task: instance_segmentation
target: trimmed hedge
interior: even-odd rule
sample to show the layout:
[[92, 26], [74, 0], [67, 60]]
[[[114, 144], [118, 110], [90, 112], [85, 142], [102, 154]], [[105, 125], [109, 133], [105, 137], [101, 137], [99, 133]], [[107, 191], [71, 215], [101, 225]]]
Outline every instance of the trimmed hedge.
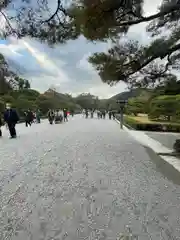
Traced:
[[[180, 124], [178, 123], [171, 123], [161, 122], [163, 123], [158, 122], [146, 123], [140, 122], [128, 116], [124, 116], [124, 125], [128, 127], [128, 128], [132, 128], [136, 130], [144, 131], [148, 131], [165, 132], [180, 132]], [[116, 117], [119, 121], [120, 117], [119, 115], [118, 115]]]

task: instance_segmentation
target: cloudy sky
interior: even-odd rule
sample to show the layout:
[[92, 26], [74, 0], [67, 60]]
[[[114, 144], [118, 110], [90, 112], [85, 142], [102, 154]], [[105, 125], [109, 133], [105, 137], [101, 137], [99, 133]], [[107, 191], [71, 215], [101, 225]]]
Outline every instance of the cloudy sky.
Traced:
[[[120, 83], [112, 88], [102, 82], [87, 60], [88, 56], [95, 52], [106, 51], [108, 48], [108, 43], [90, 43], [82, 37], [75, 41], [69, 41], [66, 45], [61, 45], [51, 48], [44, 44], [28, 38], [17, 41], [8, 41], [0, 40], [0, 51], [7, 59], [10, 65], [20, 70], [23, 74], [31, 83], [32, 88], [36, 89], [42, 92], [46, 90], [51, 86], [56, 87], [57, 91], [64, 93], [70, 93], [74, 95], [84, 92], [89, 92], [102, 98], [106, 98], [123, 91], [126, 90], [126, 84]], [[131, 28], [129, 34], [129, 38], [137, 39], [144, 43], [148, 42], [148, 37], [145, 31], [144, 23]], [[161, 0], [146, 0], [145, 2], [144, 9], [145, 15], [149, 15], [157, 11], [157, 6], [160, 4]]]

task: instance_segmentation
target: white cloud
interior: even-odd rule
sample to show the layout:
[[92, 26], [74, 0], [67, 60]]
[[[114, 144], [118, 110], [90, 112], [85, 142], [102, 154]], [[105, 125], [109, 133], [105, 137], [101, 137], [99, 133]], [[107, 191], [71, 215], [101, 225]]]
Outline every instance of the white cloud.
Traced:
[[1, 53], [7, 56], [11, 56], [13, 54], [17, 56], [22, 56], [22, 54], [18, 53], [18, 50], [21, 49], [21, 46], [19, 45], [8, 44], [10, 45], [2, 44], [0, 44], [0, 49]]
[[90, 53], [85, 54], [82, 58], [81, 60], [80, 58], [80, 60], [77, 64], [76, 66], [81, 69], [88, 71], [93, 74], [94, 74], [94, 70], [92, 66], [88, 61], [88, 58], [93, 54], [89, 52]]
[[119, 92], [127, 91], [127, 87], [125, 83], [119, 83], [118, 85], [111, 87], [107, 85], [102, 83], [103, 84], [96, 85], [98, 86], [91, 86], [93, 87], [89, 88], [89, 92], [93, 94], [94, 95], [99, 96], [101, 98], [109, 98], [116, 94], [121, 93]]
[[146, 0], [144, 4], [144, 15], [147, 16], [157, 13], [158, 9], [158, 5], [159, 7], [162, 2], [162, 0], [153, 0], [149, 1], [151, 0]]
[[43, 92], [47, 90], [49, 88], [53, 86], [59, 91], [66, 92], [67, 88], [68, 85], [69, 87], [69, 84], [65, 82], [61, 82], [61, 80], [59, 78], [51, 76], [49, 76], [42, 74], [37, 75], [39, 76], [34, 76], [30, 79], [31, 87], [35, 89], [37, 89], [41, 92]]

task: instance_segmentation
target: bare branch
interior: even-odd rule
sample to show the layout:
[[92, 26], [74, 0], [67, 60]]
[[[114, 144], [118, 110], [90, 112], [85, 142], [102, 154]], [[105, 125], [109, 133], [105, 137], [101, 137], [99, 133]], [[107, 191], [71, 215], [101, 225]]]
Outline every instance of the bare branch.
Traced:
[[12, 26], [9, 19], [6, 14], [2, 11], [0, 11], [0, 12], [3, 16], [4, 17], [9, 28], [12, 34], [16, 34], [17, 37], [19, 37], [19, 34], [18, 33]]
[[54, 15], [53, 13], [50, 18], [44, 21], [45, 22], [47, 23], [48, 22], [52, 20], [57, 14], [59, 10], [61, 4], [61, 0], [58, 0], [57, 3], [57, 7], [55, 13], [54, 11]]
[[60, 11], [64, 13], [64, 15], [67, 15], [66, 10], [62, 7], [61, 2], [61, 0], [57, 0], [57, 7], [55, 12], [53, 12], [55, 13], [51, 15], [51, 17], [44, 21], [43, 22], [43, 23], [47, 23], [54, 19], [55, 16], [58, 16], [58, 12]]
[[0, 11], [0, 12], [3, 16], [5, 18], [6, 22], [11, 30], [13, 31], [13, 29], [8, 18], [4, 12], [2, 11]]

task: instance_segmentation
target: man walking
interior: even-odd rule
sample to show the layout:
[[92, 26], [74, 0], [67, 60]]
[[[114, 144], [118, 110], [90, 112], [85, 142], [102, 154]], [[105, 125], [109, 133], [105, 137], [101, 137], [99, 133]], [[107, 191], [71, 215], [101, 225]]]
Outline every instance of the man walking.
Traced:
[[54, 111], [50, 109], [49, 108], [48, 115], [48, 119], [50, 124], [52, 125], [55, 117]]
[[25, 111], [25, 126], [28, 127], [28, 125], [31, 126], [33, 119], [33, 115], [31, 111], [29, 109], [26, 113]]
[[64, 117], [63, 115], [64, 118], [64, 122], [67, 122], [68, 120], [67, 114], [67, 110], [65, 109], [64, 108], [63, 113]]
[[6, 109], [4, 113], [4, 120], [7, 124], [9, 131], [11, 139], [12, 138], [16, 138], [17, 134], [16, 136], [16, 131], [15, 127], [18, 121], [19, 121], [19, 117], [15, 109], [12, 109], [11, 105], [9, 104], [7, 104], [6, 107]]

